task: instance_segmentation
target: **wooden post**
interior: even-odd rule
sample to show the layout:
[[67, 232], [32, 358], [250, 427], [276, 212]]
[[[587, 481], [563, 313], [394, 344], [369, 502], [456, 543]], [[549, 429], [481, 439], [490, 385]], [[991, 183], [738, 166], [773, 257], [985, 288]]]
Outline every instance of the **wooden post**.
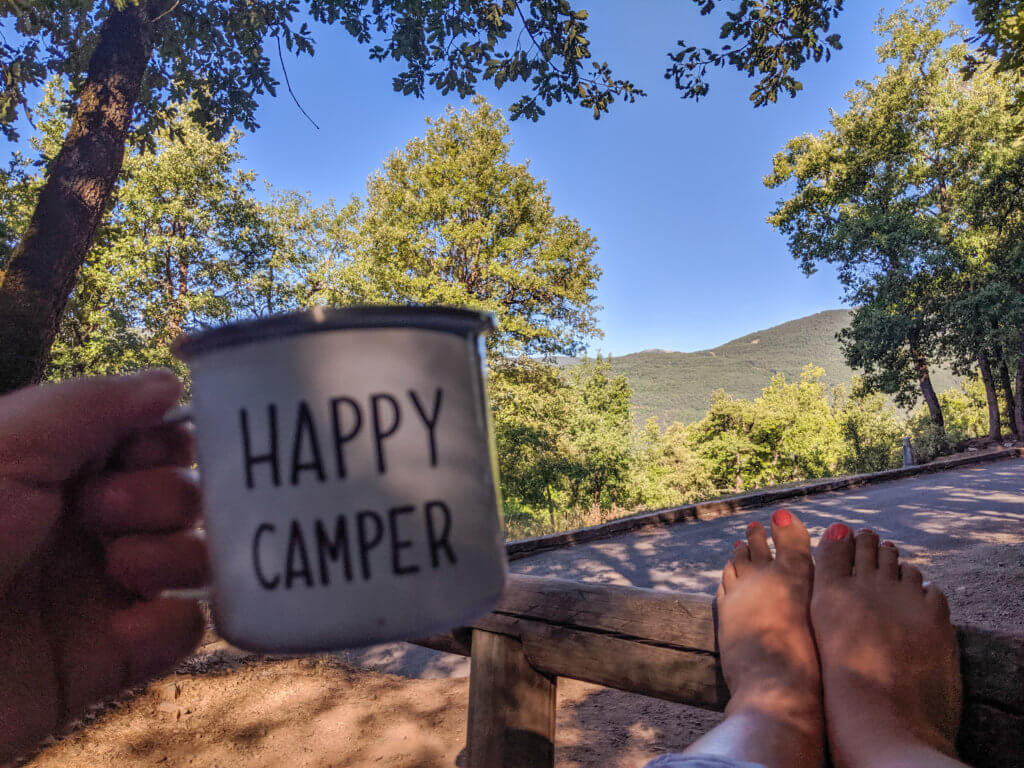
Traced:
[[514, 637], [473, 629], [468, 722], [468, 768], [553, 768], [556, 696], [556, 679], [540, 673], [531, 666], [524, 653], [521, 641]]

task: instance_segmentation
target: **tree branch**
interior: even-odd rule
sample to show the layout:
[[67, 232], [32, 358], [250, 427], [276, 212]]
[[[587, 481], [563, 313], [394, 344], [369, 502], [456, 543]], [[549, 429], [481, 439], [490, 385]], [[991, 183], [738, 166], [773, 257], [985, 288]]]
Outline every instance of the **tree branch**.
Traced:
[[319, 126], [310, 116], [302, 106], [295, 94], [291, 86], [289, 76], [283, 60], [283, 55], [279, 36], [275, 36], [279, 58], [286, 85], [289, 93], [297, 106], [302, 113], [317, 130], [319, 130]]

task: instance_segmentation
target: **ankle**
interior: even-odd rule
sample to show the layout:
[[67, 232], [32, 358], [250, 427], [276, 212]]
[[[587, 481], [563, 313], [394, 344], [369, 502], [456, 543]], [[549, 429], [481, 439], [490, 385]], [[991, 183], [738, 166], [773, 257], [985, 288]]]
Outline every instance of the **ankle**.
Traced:
[[725, 709], [726, 714], [730, 716], [743, 713], [755, 713], [767, 715], [806, 734], [824, 734], [825, 722], [822, 702], [819, 691], [813, 688], [804, 689], [768, 683], [745, 686], [734, 693]]

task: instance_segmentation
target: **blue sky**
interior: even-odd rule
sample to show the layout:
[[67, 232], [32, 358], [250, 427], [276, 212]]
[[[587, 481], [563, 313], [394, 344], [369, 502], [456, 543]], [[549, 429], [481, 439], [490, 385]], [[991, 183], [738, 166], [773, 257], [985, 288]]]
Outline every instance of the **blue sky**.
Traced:
[[[511, 127], [514, 159], [530, 162], [532, 173], [546, 180], [557, 211], [577, 218], [596, 235], [603, 274], [598, 290], [599, 320], [605, 335], [591, 349], [617, 355], [653, 348], [689, 351], [716, 346], [734, 337], [839, 305], [839, 286], [830, 270], [806, 279], [789, 256], [784, 239], [764, 222], [780, 192], [762, 186], [773, 156], [791, 136], [827, 127], [828, 107], [843, 110], [844, 94], [857, 80], [879, 72], [872, 26], [882, 6], [862, 0], [849, 2], [837, 25], [845, 46], [829, 64], [808, 65], [801, 71], [805, 89], [794, 99], [755, 110], [748, 100], [751, 81], [735, 72], [717, 72], [710, 96], [699, 103], [681, 100], [663, 74], [669, 52], [681, 36], [712, 44], [717, 38], [715, 21], [700, 17], [694, 4], [680, 0], [593, 0], [577, 4], [590, 10], [592, 51], [619, 75], [639, 83], [650, 95], [633, 105], [619, 104], [597, 122], [579, 106], [555, 105], [540, 122], [515, 121]], [[368, 61], [366, 51], [338, 30], [316, 29], [319, 50], [315, 59], [286, 60], [294, 92], [321, 129], [316, 130], [301, 114], [282, 87], [278, 98], [265, 100], [258, 117], [262, 128], [242, 141], [247, 164], [279, 187], [309, 190], [317, 200], [363, 194], [366, 178], [390, 152], [424, 130], [424, 116], [440, 114], [452, 99], [433, 94], [421, 100], [392, 93], [393, 65]], [[497, 105], [508, 106], [518, 91], [484, 92]], [[957, 18], [969, 22], [968, 11], [958, 8]]]
[[[829, 109], [844, 110], [844, 95], [859, 78], [870, 78], [879, 72], [872, 27], [882, 7], [874, 0], [849, 0], [836, 26], [845, 46], [828, 64], [806, 65], [799, 75], [805, 89], [795, 98], [755, 110], [748, 99], [752, 81], [734, 71], [715, 71], [711, 94], [701, 102], [683, 101], [663, 73], [679, 37], [695, 44], [715, 45], [722, 13], [703, 18], [690, 0], [579, 0], [574, 4], [590, 11], [592, 53], [649, 93], [633, 105], [617, 104], [597, 122], [580, 106], [557, 104], [538, 122], [512, 122], [513, 160], [529, 162], [533, 175], [545, 179], [557, 211], [577, 218], [597, 239], [603, 276], [598, 287], [599, 323], [605, 335], [591, 345], [591, 351], [617, 355], [654, 348], [688, 351], [713, 347], [738, 336], [808, 314], [841, 306], [839, 285], [830, 269], [806, 279], [789, 255], [783, 238], [764, 222], [781, 191], [764, 189], [761, 179], [770, 169], [772, 156], [793, 136], [827, 128]], [[300, 112], [281, 83], [278, 98], [264, 97], [258, 116], [261, 128], [241, 140], [245, 163], [278, 188], [309, 191], [317, 202], [364, 194], [366, 179], [392, 151], [424, 131], [424, 117], [440, 114], [458, 98], [430, 94], [423, 100], [394, 93], [390, 82], [398, 67], [368, 60], [367, 51], [339, 29], [314, 28], [318, 49], [315, 58], [285, 58], [291, 83], [304, 108], [320, 126], [318, 131]], [[523, 91], [514, 88], [482, 91], [495, 105], [506, 107]], [[969, 8], [960, 0], [951, 17], [969, 26]]]

